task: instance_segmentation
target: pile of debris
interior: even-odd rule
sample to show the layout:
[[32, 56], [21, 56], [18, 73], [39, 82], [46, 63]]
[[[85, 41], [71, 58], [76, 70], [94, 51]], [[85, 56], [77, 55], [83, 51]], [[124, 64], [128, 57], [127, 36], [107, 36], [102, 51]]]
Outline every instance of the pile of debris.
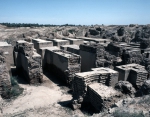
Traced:
[[133, 97], [136, 91], [134, 87], [133, 88], [132, 84], [127, 81], [120, 81], [116, 84], [115, 89], [116, 89], [120, 91], [125, 94], [127, 94], [132, 97]]
[[132, 63], [141, 64], [143, 59], [142, 55], [139, 49], [135, 49], [131, 48], [131, 50], [125, 50], [125, 52], [123, 54], [123, 60], [124, 64], [131, 64]]
[[146, 80], [143, 85], [142, 84], [141, 90], [144, 95], [149, 95], [150, 93], [150, 80]]

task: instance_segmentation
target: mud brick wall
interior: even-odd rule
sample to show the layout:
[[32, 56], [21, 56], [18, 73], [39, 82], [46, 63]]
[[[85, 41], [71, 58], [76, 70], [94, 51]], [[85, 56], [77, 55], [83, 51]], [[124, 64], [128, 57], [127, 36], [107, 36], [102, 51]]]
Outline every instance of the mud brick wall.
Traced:
[[116, 66], [115, 70], [119, 72], [119, 81], [122, 80], [122, 81], [126, 81], [128, 79], [131, 68], [134, 67], [144, 68], [144, 66], [137, 64], [133, 63], [133, 64], [122, 65], [120, 66]]
[[81, 39], [68, 38], [62, 38], [63, 40], [67, 40], [71, 43], [69, 44], [73, 44], [78, 45], [83, 44], [83, 40]]
[[143, 68], [134, 67], [132, 68], [131, 69], [128, 80], [131, 84], [137, 88], [140, 88], [145, 81], [146, 81], [148, 76], [148, 72]]
[[95, 68], [91, 69], [95, 72], [98, 72], [100, 74], [99, 77], [99, 82], [108, 86], [110, 86], [114, 87], [117, 82], [118, 82], [118, 78], [119, 74], [118, 72], [109, 68], [99, 67], [101, 68]]
[[41, 56], [35, 52], [34, 51], [33, 45], [32, 43], [24, 42], [17, 42], [15, 49], [16, 48], [15, 52], [16, 51], [17, 53], [16, 66], [18, 73], [19, 73], [31, 84], [35, 84], [43, 82], [43, 78], [42, 65], [41, 67], [42, 63], [41, 63], [42, 61]]
[[81, 64], [81, 71], [84, 72], [89, 71], [92, 69], [90, 68], [95, 68], [96, 66], [96, 60], [102, 58], [103, 58], [103, 54], [104, 48], [102, 45], [98, 44], [86, 44], [88, 45], [84, 44], [81, 44], [80, 47]]
[[134, 86], [137, 88], [141, 88], [140, 87], [145, 80], [147, 80], [148, 76], [148, 72], [146, 71], [144, 66], [137, 64], [128, 64], [126, 65], [118, 66], [114, 69], [119, 72], [119, 82], [120, 80], [124, 81], [128, 81]]
[[5, 57], [6, 65], [10, 75], [11, 75], [11, 70], [10, 66], [13, 65], [14, 65], [13, 54], [13, 49], [12, 45], [7, 43], [8, 42], [0, 42], [0, 51], [3, 51], [3, 56]]
[[39, 49], [39, 54], [41, 55], [42, 59], [42, 66], [43, 70], [46, 68], [47, 64], [47, 60], [49, 60], [50, 55], [47, 50], [61, 50], [56, 46], [52, 46], [54, 47], [43, 47]]
[[71, 84], [73, 76], [74, 76], [74, 73], [77, 73], [81, 71], [81, 59], [79, 55], [73, 54], [69, 52], [61, 50], [55, 50], [49, 51], [51, 50], [46, 50], [46, 57], [47, 61], [46, 65], [50, 72], [54, 73], [57, 77], [59, 77], [66, 82], [66, 83]]
[[47, 41], [52, 41], [53, 42], [53, 46], [57, 46], [60, 47], [62, 45], [69, 45], [70, 44], [68, 40], [55, 39], [47, 39]]
[[67, 50], [68, 51], [75, 54], [80, 55], [80, 51], [78, 47], [68, 47]]
[[9, 71], [7, 67], [6, 60], [6, 59], [3, 53], [5, 52], [2, 50], [0, 50], [0, 95], [4, 93], [8, 90], [11, 90], [11, 84]]
[[33, 39], [32, 41], [34, 45], [34, 47], [37, 51], [38, 54], [40, 54], [40, 49], [44, 47], [52, 47], [53, 46], [53, 42], [52, 41], [48, 41], [40, 39]]
[[[73, 80], [72, 85], [73, 83], [73, 98], [74, 102], [73, 103], [73, 107], [76, 107], [77, 104], [82, 104], [84, 99], [86, 98], [87, 94], [86, 95], [87, 91], [87, 86], [94, 83], [101, 83], [105, 85], [114, 87], [115, 85], [118, 81], [118, 72], [115, 71], [111, 69], [107, 68], [96, 68], [92, 69], [93, 71], [88, 72], [76, 73]], [[75, 102], [77, 103], [74, 103]]]
[[121, 99], [120, 96], [121, 98], [121, 93], [115, 90], [111, 87], [108, 87], [102, 84], [98, 83], [96, 83], [89, 85], [87, 88], [87, 93], [89, 101], [95, 108], [98, 112], [102, 111], [109, 108], [116, 102]]

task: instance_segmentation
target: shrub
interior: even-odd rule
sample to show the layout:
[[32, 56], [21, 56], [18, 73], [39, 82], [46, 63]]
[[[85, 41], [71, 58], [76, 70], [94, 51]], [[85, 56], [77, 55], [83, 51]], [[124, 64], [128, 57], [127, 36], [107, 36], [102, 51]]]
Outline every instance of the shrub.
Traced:
[[127, 112], [129, 111], [116, 110], [112, 115], [115, 117], [144, 117], [143, 113], [142, 112], [140, 113], [135, 112], [133, 113]]
[[143, 98], [138, 101], [138, 104], [143, 104], [141, 103], [145, 104], [143, 103], [150, 104], [150, 96]]
[[22, 94], [24, 89], [19, 86], [17, 81], [16, 78], [17, 77], [12, 77], [10, 78], [11, 82], [11, 89], [6, 86], [4, 86], [4, 92], [2, 94], [2, 98], [7, 99], [14, 98], [12, 97], [17, 97], [21, 94]]

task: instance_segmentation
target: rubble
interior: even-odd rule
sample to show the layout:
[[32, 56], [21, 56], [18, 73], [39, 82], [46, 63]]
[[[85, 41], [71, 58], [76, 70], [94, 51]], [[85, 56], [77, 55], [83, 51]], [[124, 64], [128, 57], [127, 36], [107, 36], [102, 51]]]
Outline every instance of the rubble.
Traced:
[[15, 65], [14, 64], [13, 55], [13, 46], [12, 45], [7, 43], [8, 42], [0, 42], [0, 52], [1, 50], [4, 58], [5, 58], [5, 62], [10, 75], [11, 75], [11, 66]]
[[146, 80], [143, 84], [141, 88], [142, 93], [146, 95], [149, 95], [150, 93], [150, 80]]
[[120, 81], [115, 85], [115, 89], [119, 90], [120, 91], [125, 94], [129, 94], [130, 96], [134, 96], [134, 95], [136, 91], [134, 87], [133, 88], [132, 84], [127, 81]]

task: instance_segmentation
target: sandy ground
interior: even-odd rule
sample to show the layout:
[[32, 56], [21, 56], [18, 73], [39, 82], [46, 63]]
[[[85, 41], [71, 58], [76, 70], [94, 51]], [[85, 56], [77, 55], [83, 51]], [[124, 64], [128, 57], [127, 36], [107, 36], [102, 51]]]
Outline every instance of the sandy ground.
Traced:
[[22, 95], [21, 95], [16, 99], [11, 100], [11, 101], [0, 99], [1, 108], [0, 111], [0, 117], [69, 117], [77, 115], [75, 114], [83, 116], [85, 115], [80, 111], [74, 111], [70, 108], [70, 104], [72, 97], [73, 96], [69, 93], [67, 93], [71, 90], [68, 87], [64, 86], [63, 85], [56, 81], [54, 77], [52, 81], [44, 75], [44, 83], [38, 86], [33, 86], [26, 84], [20, 84], [20, 86], [24, 88], [24, 91]]

